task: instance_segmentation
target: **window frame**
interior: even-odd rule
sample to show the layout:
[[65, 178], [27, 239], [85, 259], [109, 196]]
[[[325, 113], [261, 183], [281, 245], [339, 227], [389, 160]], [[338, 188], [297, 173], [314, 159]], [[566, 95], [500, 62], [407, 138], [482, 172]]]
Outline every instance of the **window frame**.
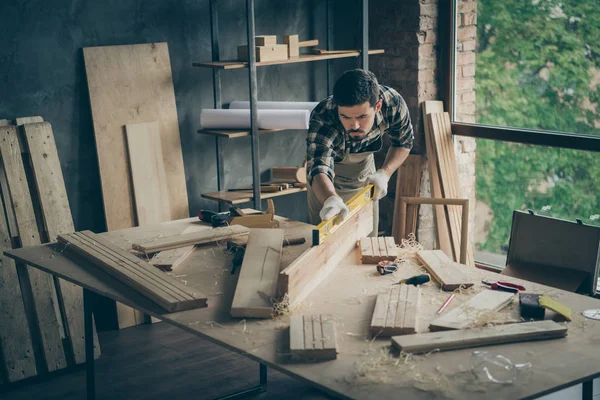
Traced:
[[454, 135], [511, 142], [579, 150], [600, 152], [600, 136], [595, 136], [573, 133], [569, 133], [541, 130], [494, 126], [457, 122], [456, 123], [454, 109], [456, 70], [456, 30], [458, 16], [457, 7], [459, 0], [440, 1], [440, 15], [445, 15], [449, 17], [440, 20], [440, 29], [442, 33], [441, 37], [446, 38], [445, 43], [441, 43], [442, 57], [446, 60], [442, 60], [444, 80], [443, 84], [444, 104], [450, 115], [452, 131]]

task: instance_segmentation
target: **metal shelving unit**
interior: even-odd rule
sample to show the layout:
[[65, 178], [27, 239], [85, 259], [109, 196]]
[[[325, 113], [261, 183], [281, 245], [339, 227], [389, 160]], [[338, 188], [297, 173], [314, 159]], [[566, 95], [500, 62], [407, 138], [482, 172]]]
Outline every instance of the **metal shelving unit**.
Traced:
[[[343, 53], [319, 55], [304, 54], [297, 58], [283, 61], [256, 62], [255, 51], [255, 29], [254, 0], [246, 0], [248, 62], [232, 61], [221, 61], [219, 55], [219, 44], [217, 0], [209, 0], [210, 14], [212, 53], [212, 62], [196, 62], [191, 65], [195, 67], [211, 68], [213, 72], [213, 87], [214, 107], [218, 109], [222, 108], [221, 89], [221, 72], [228, 69], [248, 68], [251, 126], [250, 130], [230, 130], [200, 129], [197, 133], [211, 135], [215, 137], [217, 168], [217, 192], [204, 194], [203, 197], [218, 201], [220, 210], [223, 204], [238, 204], [253, 200], [255, 209], [261, 210], [261, 199], [295, 193], [307, 189], [294, 188], [274, 193], [260, 193], [259, 134], [280, 130], [259, 130], [257, 124], [257, 103], [258, 99], [257, 76], [257, 67], [304, 62], [320, 61], [325, 60], [327, 64], [327, 88], [330, 95], [332, 84], [329, 60], [341, 58], [359, 57], [362, 69], [368, 69], [368, 56], [372, 54], [382, 54], [384, 50], [368, 50], [368, 0], [361, 0], [362, 20], [362, 42], [360, 51], [350, 51]], [[251, 142], [253, 187], [252, 194], [236, 192], [228, 192], [223, 190], [224, 174], [223, 140], [245, 136], [251, 136]], [[331, 49], [333, 45], [332, 27], [333, 23], [333, 0], [326, 0], [326, 35], [327, 49]]]

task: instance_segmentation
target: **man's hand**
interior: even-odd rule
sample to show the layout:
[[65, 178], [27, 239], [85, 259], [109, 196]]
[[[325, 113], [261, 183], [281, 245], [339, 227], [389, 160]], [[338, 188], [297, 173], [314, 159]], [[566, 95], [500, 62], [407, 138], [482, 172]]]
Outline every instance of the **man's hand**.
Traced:
[[320, 212], [319, 215], [322, 220], [328, 220], [334, 217], [339, 214], [342, 220], [346, 218], [350, 212], [348, 208], [345, 204], [341, 197], [337, 196], [330, 196], [324, 203], [323, 207]]
[[367, 184], [372, 184], [376, 187], [375, 196], [375, 200], [379, 200], [387, 195], [388, 182], [390, 178], [384, 170], [381, 169], [367, 177]]

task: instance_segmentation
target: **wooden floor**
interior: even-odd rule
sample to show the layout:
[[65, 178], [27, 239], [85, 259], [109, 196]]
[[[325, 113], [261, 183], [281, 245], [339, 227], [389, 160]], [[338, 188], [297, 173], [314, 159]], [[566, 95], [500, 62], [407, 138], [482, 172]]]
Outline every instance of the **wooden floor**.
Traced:
[[[205, 340], [197, 337], [165, 323], [158, 323], [114, 331], [100, 333], [99, 337], [102, 348], [102, 356], [96, 362], [97, 399], [212, 399], [258, 384], [259, 367], [257, 363]], [[50, 379], [22, 382], [6, 391], [0, 389], [0, 399], [7, 400], [59, 399], [66, 400], [85, 398], [85, 370], [78, 370], [54, 375]], [[269, 368], [267, 392], [253, 398], [258, 399], [331, 399], [326, 395], [308, 385]]]

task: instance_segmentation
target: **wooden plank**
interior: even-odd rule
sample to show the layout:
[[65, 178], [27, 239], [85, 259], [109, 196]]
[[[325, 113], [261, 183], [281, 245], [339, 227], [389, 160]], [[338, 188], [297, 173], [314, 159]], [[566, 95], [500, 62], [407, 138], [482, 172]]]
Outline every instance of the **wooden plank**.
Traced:
[[95, 265], [153, 301], [169, 312], [173, 312], [202, 307], [206, 307], [206, 296], [171, 277], [159, 271], [154, 267], [134, 256], [130, 253], [114, 245], [99, 235], [96, 235], [89, 231], [84, 231], [71, 234], [58, 236], [59, 242], [67, 245], [66, 251], [73, 251], [83, 256]]
[[389, 255], [387, 251], [387, 247], [386, 242], [384, 237], [376, 237], [378, 238], [373, 238], [373, 239], [378, 241], [378, 244], [381, 258], [382, 257], [388, 257], [389, 259]]
[[149, 242], [139, 243], [133, 243], [132, 248], [135, 250], [145, 254], [182, 247], [193, 245], [216, 242], [229, 239], [233, 237], [244, 236], [250, 234], [250, 229], [240, 225], [234, 225], [234, 226], [206, 229], [200, 231], [156, 239]]
[[389, 257], [393, 257], [395, 259], [391, 261], [394, 261], [398, 256], [398, 252], [396, 244], [393, 237], [384, 237], [387, 252]]
[[[220, 191], [216, 192], [201, 194], [202, 197], [209, 199], [231, 204], [239, 204], [252, 201], [253, 197], [250, 191]], [[261, 192], [260, 197], [262, 199], [266, 199], [293, 194], [306, 191], [306, 188], [298, 188], [295, 187], [274, 192]]]
[[418, 258], [427, 270], [444, 291], [453, 291], [461, 287], [466, 288], [473, 286], [474, 282], [461, 270], [469, 267], [453, 262], [442, 250], [423, 250], [416, 253]]
[[337, 346], [335, 338], [335, 327], [333, 319], [331, 315], [294, 315], [290, 317], [290, 352], [293, 358], [297, 358], [306, 361], [322, 361], [336, 359], [337, 355]]
[[375, 264], [381, 261], [394, 261], [397, 257], [397, 252], [393, 237], [368, 237], [360, 239], [361, 245], [361, 262], [364, 264]]
[[231, 315], [235, 317], [272, 318], [272, 304], [271, 300], [277, 298], [277, 287], [283, 242], [284, 231], [280, 229], [252, 229], [249, 236], [231, 308]]
[[[399, 244], [408, 237], [408, 233], [416, 233], [416, 228], [418, 216], [417, 207], [410, 207], [407, 211], [405, 215], [400, 215], [399, 202], [400, 197], [417, 197], [420, 195], [422, 174], [421, 171], [423, 161], [423, 157], [419, 155], [410, 155], [398, 170], [397, 175], [392, 232], [393, 239]], [[406, 222], [406, 232], [400, 232], [400, 221], [402, 217]]]
[[432, 322], [429, 327], [430, 331], [457, 329], [466, 329], [486, 315], [500, 310], [512, 302], [515, 296], [511, 293], [501, 291], [483, 290], [468, 301], [450, 311]]
[[34, 353], [29, 330], [15, 263], [13, 259], [6, 257], [3, 252], [12, 249], [10, 237], [8, 233], [8, 227], [3, 210], [4, 205], [1, 197], [0, 199], [0, 310], [0, 332], [0, 384], [8, 382], [15, 382], [36, 375], [36, 367], [33, 355]]
[[12, 125], [11, 121], [6, 119], [0, 119], [0, 127], [3, 126], [5, 126]]
[[437, 332], [433, 332], [411, 335], [392, 337], [392, 344], [399, 350], [406, 353], [425, 353], [436, 350], [444, 351], [528, 341], [561, 338], [567, 335], [567, 327], [550, 320], [542, 321], [527, 322], [478, 328]]
[[137, 220], [139, 226], [164, 222], [172, 220], [167, 178], [165, 169], [158, 121], [148, 123], [130, 124], [125, 125], [131, 174], [132, 179]]
[[98, 47], [88, 47], [83, 49], [90, 99], [106, 219], [108, 231], [135, 226], [135, 221], [132, 186], [129, 171], [125, 136], [123, 132], [123, 125], [157, 120], [160, 132], [171, 214], [174, 219], [189, 217], [188, 202], [177, 114], [167, 42], [146, 44]]
[[26, 117], [16, 118], [15, 122], [16, 126], [20, 126], [26, 124], [33, 123], [37, 123], [44, 122], [43, 118], [40, 116], [32, 116], [30, 117]]
[[373, 337], [387, 337], [415, 333], [417, 328], [417, 320], [420, 304], [420, 288], [412, 285], [393, 285], [387, 293], [379, 294], [377, 297], [375, 307], [371, 321], [370, 332]]
[[[28, 123], [23, 125], [23, 131], [40, 203], [44, 227], [48, 241], [54, 242], [59, 234], [70, 233], [74, 231], [74, 227], [70, 208], [52, 128], [48, 122]], [[85, 362], [84, 324], [83, 317], [83, 288], [58, 278], [57, 295], [62, 306], [61, 311], [65, 319], [65, 328], [68, 340], [76, 365]], [[96, 333], [94, 328], [94, 342], [95, 358], [100, 356], [100, 348]]]
[[[62, 343], [60, 320], [53, 280], [50, 275], [32, 267], [19, 267], [18, 273], [23, 293], [34, 350], [37, 342], [41, 347], [44, 360], [38, 360], [38, 374], [46, 370], [51, 372], [66, 367], [66, 360]], [[6, 212], [14, 212], [21, 245], [25, 247], [37, 245], [41, 243], [21, 154], [21, 150], [15, 126], [0, 127], [0, 153], [5, 171], [13, 208]]]
[[292, 263], [281, 272], [279, 279], [279, 292], [281, 296], [287, 294], [291, 306], [303, 301], [340, 263], [355, 247], [360, 238], [367, 236], [373, 230], [373, 203], [369, 202], [364, 207], [352, 214], [342, 226], [329, 235], [326, 241], [320, 245], [311, 247], [302, 254]]
[[[193, 251], [196, 246], [191, 245], [170, 250], [165, 250], [158, 253], [149, 261], [151, 264], [164, 271], [171, 271], [176, 269]], [[201, 225], [190, 225], [181, 233], [184, 234], [198, 232], [207, 228]]]

